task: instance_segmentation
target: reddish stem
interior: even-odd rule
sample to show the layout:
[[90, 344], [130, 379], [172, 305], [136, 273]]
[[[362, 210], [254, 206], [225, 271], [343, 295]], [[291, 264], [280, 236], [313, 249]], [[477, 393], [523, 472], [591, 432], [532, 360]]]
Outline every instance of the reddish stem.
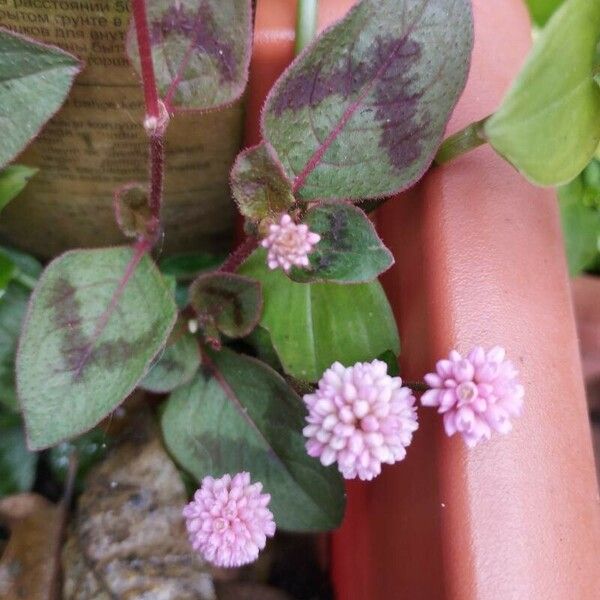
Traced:
[[258, 245], [258, 240], [255, 238], [250, 236], [245, 239], [230, 255], [219, 269], [220, 272], [227, 273], [234, 273], [237, 269], [254, 250]]
[[146, 237], [152, 247], [157, 242], [160, 234], [164, 171], [164, 137], [166, 125], [164, 110], [161, 112], [152, 58], [150, 35], [146, 11], [145, 0], [132, 0], [132, 9], [138, 44], [146, 109], [146, 120], [153, 117], [157, 125], [150, 133], [149, 162], [150, 181], [149, 190], [149, 205], [151, 213], [151, 218], [147, 228]]
[[157, 133], [150, 136], [149, 160], [150, 164], [150, 178], [149, 197], [148, 201], [152, 217], [148, 227], [147, 236], [152, 245], [156, 243], [160, 234], [161, 214], [164, 174], [164, 158], [165, 154], [164, 145], [164, 138], [162, 133]]
[[141, 70], [147, 116], [156, 118], [160, 117], [157, 87], [152, 59], [151, 44], [145, 2], [145, 0], [132, 0], [132, 11], [135, 24], [136, 34], [140, 59]]

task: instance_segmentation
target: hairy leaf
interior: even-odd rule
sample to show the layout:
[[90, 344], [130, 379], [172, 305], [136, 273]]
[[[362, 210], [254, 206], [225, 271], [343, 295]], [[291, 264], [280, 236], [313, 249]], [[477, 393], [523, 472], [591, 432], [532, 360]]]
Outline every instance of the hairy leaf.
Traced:
[[252, 331], [260, 319], [263, 303], [260, 285], [257, 281], [235, 274], [215, 272], [203, 275], [197, 278], [190, 288], [189, 295], [191, 304], [198, 315], [201, 326], [211, 322], [221, 332], [232, 338], [244, 337]]
[[65, 253], [47, 267], [32, 297], [22, 333], [17, 360], [17, 378], [19, 398], [25, 419], [29, 447], [33, 449], [45, 448], [90, 429], [115, 408], [134, 388], [166, 341], [176, 318], [176, 309], [169, 290], [152, 261], [129, 248], [120, 247], [108, 249], [72, 251]]
[[38, 169], [20, 165], [11, 165], [0, 171], [0, 211], [24, 189], [30, 178], [37, 173]]
[[[214, 109], [231, 103], [240, 98], [247, 84], [251, 41], [251, 0], [148, 0], [147, 5], [154, 67], [159, 91], [168, 106], [178, 109]], [[139, 73], [139, 56], [133, 22], [127, 42], [128, 56]]]
[[384, 245], [377, 234], [373, 225], [362, 210], [348, 203], [321, 203], [308, 211], [304, 220], [311, 231], [319, 234], [322, 238], [309, 255], [310, 268], [306, 269], [293, 268], [292, 279], [301, 282], [330, 281], [340, 283], [356, 283], [372, 281], [394, 264], [393, 255]]
[[143, 185], [135, 183], [130, 183], [121, 187], [115, 192], [114, 201], [115, 215], [117, 223], [124, 235], [131, 238], [136, 238], [142, 236], [148, 232], [148, 226], [152, 218], [152, 214], [148, 202], [148, 191]]
[[3, 413], [0, 409], [0, 497], [20, 492], [29, 491], [33, 485], [35, 479], [37, 460], [37, 455], [27, 450], [21, 419], [18, 415]]
[[596, 50], [600, 36], [600, 3], [587, 0], [567, 0], [541, 33], [525, 65], [496, 113], [485, 122], [484, 133], [494, 149], [514, 165], [532, 182], [542, 185], [557, 185], [566, 183], [578, 175], [594, 155], [600, 140], [600, 87], [594, 82], [593, 73], [596, 62]]
[[197, 371], [200, 364], [200, 356], [198, 344], [195, 338], [187, 333], [175, 332], [171, 337], [177, 337], [169, 343], [162, 354], [152, 367], [150, 371], [138, 385], [143, 389], [156, 393], [167, 393], [189, 382]]
[[171, 396], [162, 417], [163, 434], [168, 448], [179, 463], [199, 480], [206, 475], [220, 476], [226, 473], [249, 471], [255, 481], [262, 481], [265, 491], [272, 495], [271, 508], [278, 526], [283, 529], [312, 531], [330, 529], [338, 525], [343, 515], [344, 497], [342, 481], [334, 468], [325, 468], [316, 460], [307, 456], [301, 431], [304, 424], [305, 410], [300, 399], [277, 373], [259, 361], [223, 349], [205, 361], [202, 372], [188, 386], [176, 390]]
[[0, 140], [0, 169], [10, 161], [37, 135], [42, 127], [56, 112], [65, 100], [75, 77], [81, 68], [80, 62], [73, 56], [55, 47], [35, 42], [0, 27]]
[[41, 265], [33, 258], [18, 252], [5, 248], [0, 248], [0, 260], [8, 260], [12, 263], [11, 274], [11, 281], [0, 298], [0, 404], [12, 410], [17, 410], [17, 399], [15, 389], [15, 358], [22, 322], [25, 315], [30, 294], [30, 289], [24, 285], [18, 278], [34, 283], [41, 271]]
[[287, 211], [294, 202], [290, 183], [280, 167], [269, 154], [264, 143], [246, 150], [239, 154], [231, 172], [231, 187], [234, 198], [242, 215], [250, 219], [261, 220], [270, 216], [276, 216]]
[[269, 94], [263, 115], [263, 136], [269, 142], [280, 161], [297, 197], [303, 199], [360, 199], [380, 197], [406, 188], [420, 178], [430, 164], [439, 145], [449, 116], [465, 84], [472, 44], [472, 17], [469, 0], [361, 0], [342, 21], [328, 30], [291, 65]]
[[399, 353], [399, 341], [397, 329], [392, 312], [382, 287], [377, 281], [349, 286], [327, 283], [304, 284], [292, 282], [279, 270], [272, 271], [267, 268], [264, 248], [253, 253], [240, 269], [240, 273], [261, 281], [264, 301], [264, 307], [261, 325], [270, 332], [272, 342], [286, 373], [298, 379], [306, 381], [316, 381], [333, 362], [339, 361], [346, 365], [361, 361], [372, 360], [387, 350]]
[[562, 225], [570, 274], [576, 275], [593, 266], [600, 257], [600, 161], [594, 159], [582, 174], [568, 184], [558, 190]]

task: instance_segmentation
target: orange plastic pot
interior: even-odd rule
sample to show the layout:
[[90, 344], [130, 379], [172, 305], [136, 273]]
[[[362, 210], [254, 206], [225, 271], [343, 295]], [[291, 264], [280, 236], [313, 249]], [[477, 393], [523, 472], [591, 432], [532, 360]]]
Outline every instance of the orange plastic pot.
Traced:
[[[421, 425], [405, 462], [385, 469], [381, 477], [369, 484], [352, 483], [348, 488], [348, 510], [343, 526], [332, 538], [332, 575], [339, 600], [597, 600], [600, 596], [600, 571], [597, 559], [600, 542], [600, 512], [580, 361], [556, 203], [552, 192], [533, 187], [485, 146], [442, 168], [433, 168], [416, 188], [387, 204], [378, 215], [380, 233], [396, 256], [396, 265], [383, 279], [396, 314], [403, 344], [402, 369], [407, 379], [419, 378], [453, 347], [467, 351], [473, 344], [503, 344], [520, 368], [527, 393], [525, 412], [512, 433], [467, 452], [461, 440], [444, 437], [441, 421], [432, 410], [421, 410]], [[469, 83], [449, 126], [450, 133], [493, 112], [522, 63], [531, 43], [530, 24], [521, 0], [474, 0], [476, 41]], [[296, 1], [258, 0], [254, 54], [251, 72], [247, 143], [257, 143], [260, 107], [270, 86], [292, 57]], [[321, 26], [341, 14], [353, 3], [349, 0], [320, 0]]]

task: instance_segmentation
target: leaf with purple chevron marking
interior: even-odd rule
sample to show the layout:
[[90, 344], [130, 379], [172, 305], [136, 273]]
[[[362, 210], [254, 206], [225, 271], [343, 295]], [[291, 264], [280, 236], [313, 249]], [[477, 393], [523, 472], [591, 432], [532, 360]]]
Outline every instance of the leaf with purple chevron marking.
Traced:
[[[251, 0], [147, 0], [147, 7], [153, 58], [158, 89], [167, 106], [176, 109], [190, 109], [203, 110], [217, 108], [231, 103], [240, 98], [247, 84], [251, 47]], [[127, 39], [127, 53], [138, 73], [140, 69], [136, 37], [133, 23]]]
[[198, 315], [200, 326], [204, 328], [209, 327], [211, 331], [217, 330], [232, 338], [246, 337], [256, 326], [261, 316], [263, 300], [259, 282], [244, 276], [228, 273], [215, 272], [199, 276], [190, 287], [189, 293], [190, 303]]
[[362, 0], [338, 23], [324, 33], [295, 61], [274, 86], [267, 99], [262, 122], [263, 135], [280, 161], [298, 199], [360, 199], [381, 197], [405, 189], [418, 180], [429, 166], [440, 143], [450, 114], [465, 84], [469, 66], [473, 34], [470, 0]]
[[279, 164], [272, 160], [264, 143], [250, 148], [239, 154], [232, 170], [231, 177], [231, 187], [234, 198], [242, 215], [250, 219], [259, 220], [269, 217], [273, 217], [288, 211], [294, 202], [290, 183], [283, 172]]
[[161, 423], [165, 442], [172, 455], [197, 481], [208, 475], [249, 471], [253, 480], [261, 481], [265, 489], [272, 497], [270, 508], [280, 529], [314, 531], [331, 529], [339, 525], [344, 513], [344, 490], [340, 476], [333, 467], [326, 468], [306, 454], [302, 432], [306, 411], [300, 399], [280, 375], [260, 361], [224, 349], [215, 353], [205, 353], [200, 371], [190, 383], [172, 393], [162, 414]]
[[373, 225], [363, 211], [349, 203], [335, 202], [319, 203], [310, 209], [303, 220], [310, 230], [320, 235], [321, 239], [309, 255], [310, 267], [306, 269], [292, 268], [291, 279], [300, 282], [308, 282], [329, 281], [337, 283], [360, 283], [374, 280], [394, 264], [393, 255], [385, 246], [377, 234]]
[[145, 374], [151, 362], [165, 344], [176, 318], [176, 308], [171, 294], [158, 270], [147, 255], [140, 257], [138, 265], [132, 248], [118, 247], [109, 249], [69, 251], [53, 261], [46, 269], [34, 291], [25, 320], [17, 354], [17, 392], [25, 420], [29, 448], [34, 449], [46, 448], [90, 429], [119, 405]]

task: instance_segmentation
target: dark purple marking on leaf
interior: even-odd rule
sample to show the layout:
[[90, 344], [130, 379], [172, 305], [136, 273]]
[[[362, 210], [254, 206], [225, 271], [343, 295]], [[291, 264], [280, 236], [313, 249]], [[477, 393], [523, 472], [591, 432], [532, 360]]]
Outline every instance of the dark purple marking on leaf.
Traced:
[[[327, 240], [327, 237], [335, 247], [336, 252], [346, 252], [352, 250], [352, 245], [349, 240], [348, 233], [348, 220], [345, 213], [335, 211], [327, 213], [328, 229], [321, 234], [323, 239]], [[335, 259], [330, 252], [320, 252], [318, 244], [311, 258], [311, 270], [327, 270]]]
[[62, 277], [57, 279], [50, 293], [46, 306], [54, 311], [54, 322], [56, 326], [62, 333], [60, 352], [64, 361], [61, 371], [72, 372], [74, 381], [80, 379], [89, 365], [95, 363], [108, 370], [114, 370], [131, 356], [136, 347], [147, 345], [153, 338], [153, 332], [160, 324], [152, 325], [144, 336], [133, 341], [123, 338], [119, 338], [109, 342], [101, 342], [90, 352], [91, 345], [95, 342], [93, 338], [84, 334], [82, 326], [81, 305], [76, 296], [77, 290], [66, 278]]
[[[345, 101], [355, 96], [338, 122], [296, 178], [294, 185], [295, 193], [303, 186], [308, 176], [319, 164], [328, 148], [343, 130], [357, 110], [373, 110], [382, 130], [380, 145], [388, 154], [391, 164], [400, 172], [419, 158], [421, 150], [420, 130], [427, 125], [427, 113], [418, 104], [422, 94], [411, 92], [411, 87], [417, 78], [408, 75], [411, 65], [421, 57], [421, 49], [419, 44], [407, 35], [399, 39], [389, 39], [377, 38], [372, 45], [370, 54], [361, 57], [360, 62], [356, 63], [349, 54], [345, 65], [332, 72], [304, 69], [278, 89], [270, 108], [279, 117], [286, 111], [296, 111], [306, 107], [313, 109], [326, 98], [332, 95], [340, 95]], [[365, 104], [366, 97], [373, 92], [376, 101], [371, 105]]]
[[171, 5], [160, 20], [151, 21], [150, 26], [151, 45], [161, 44], [169, 34], [177, 33], [182, 35], [191, 40], [192, 48], [209, 55], [219, 63], [221, 75], [224, 82], [231, 82], [237, 78], [239, 66], [231, 46], [216, 36], [217, 26], [213, 17], [210, 5], [202, 1], [196, 13], [188, 12], [184, 5]]
[[52, 289], [46, 307], [54, 310], [54, 322], [57, 328], [62, 331], [60, 350], [64, 360], [64, 370], [75, 372], [83, 356], [87, 352], [89, 340], [84, 334], [81, 327], [81, 306], [76, 297], [76, 289], [66, 278], [62, 277], [56, 280]]
[[[222, 299], [232, 306], [234, 322], [237, 327], [241, 327], [243, 324], [243, 309], [242, 304], [237, 293], [218, 287], [210, 286], [202, 287], [202, 292], [217, 299], [217, 300]], [[225, 304], [221, 304], [220, 309], [214, 312], [212, 316], [217, 317], [226, 308]], [[215, 308], [214, 303], [210, 308], [211, 310]]]

